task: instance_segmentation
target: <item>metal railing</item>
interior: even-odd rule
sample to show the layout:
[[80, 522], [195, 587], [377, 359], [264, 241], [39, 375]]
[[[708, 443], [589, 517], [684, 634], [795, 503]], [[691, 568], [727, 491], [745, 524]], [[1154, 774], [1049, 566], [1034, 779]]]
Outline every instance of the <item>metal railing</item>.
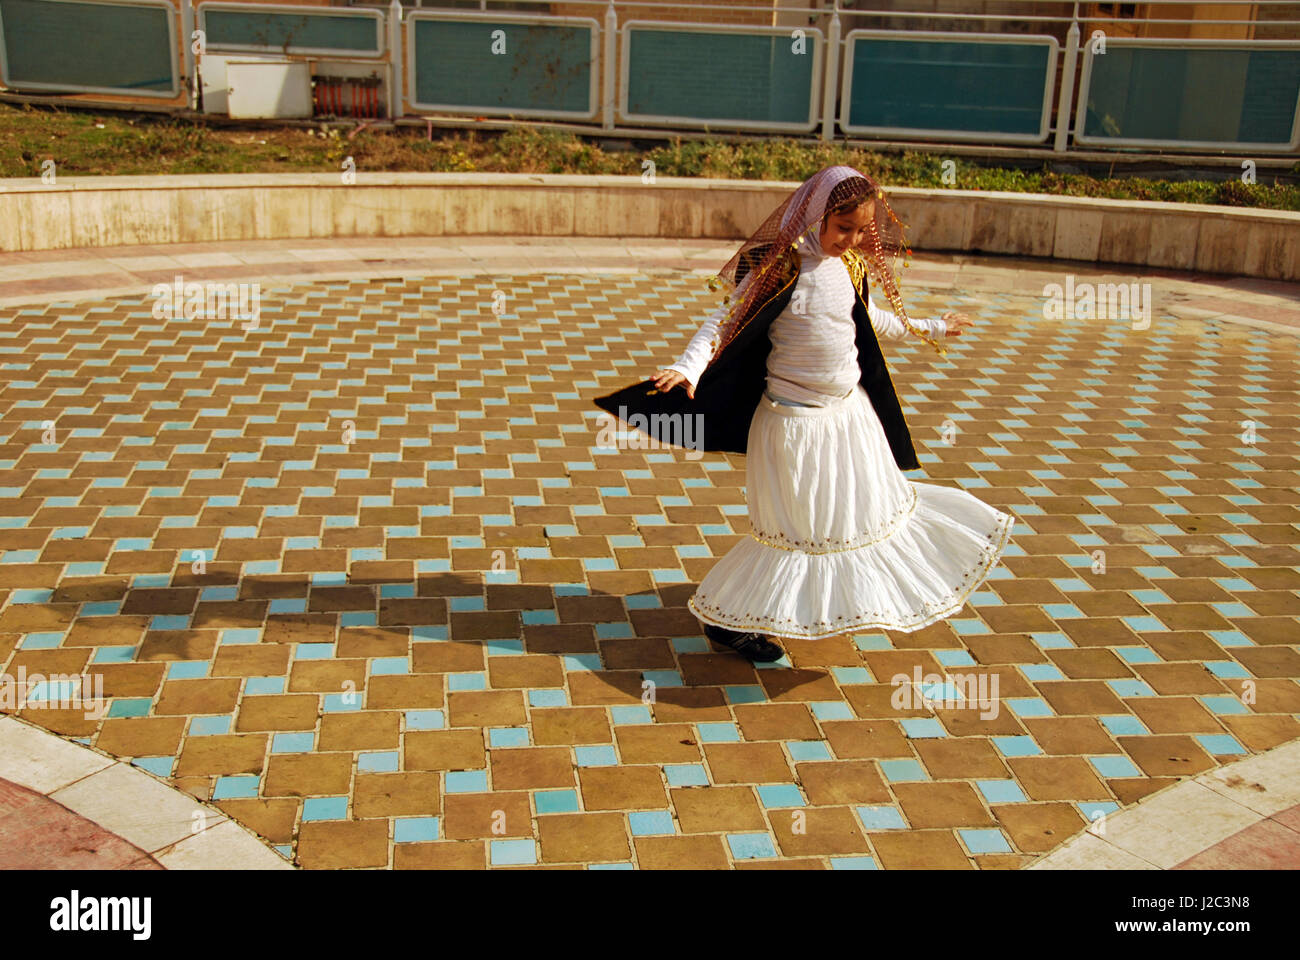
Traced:
[[[661, 0], [591, 0], [488, 2], [355, 3], [301, 7], [204, 1], [196, 6], [211, 49], [260, 51], [295, 58], [367, 57], [387, 65], [388, 117], [440, 114], [558, 120], [610, 131], [759, 131], [834, 137], [1050, 146], [1058, 154], [1077, 148], [1292, 153], [1300, 151], [1300, 3], [1278, 0], [1191, 6], [1178, 0], [1153, 0], [1137, 5], [1018, 0], [973, 0], [959, 10], [906, 9], [924, 2], [676, 3]], [[123, 84], [76, 82], [76, 32], [64, 30], [44, 61], [23, 53], [18, 70], [11, 69], [12, 44], [42, 37], [39, 20], [54, 7], [137, 10], [166, 0], [0, 0], [0, 80], [11, 89], [158, 96], [125, 71]], [[180, 38], [185, 83], [192, 86], [196, 63], [185, 38], [194, 35], [195, 0], [175, 0], [169, 37]], [[364, 45], [340, 46], [361, 33], [347, 22], [359, 16], [372, 19]], [[1204, 99], [1206, 77], [1228, 77]], [[263, 34], [250, 33], [253, 20], [267, 24]], [[65, 64], [69, 82], [50, 78]], [[1142, 16], [1116, 16], [1128, 7]]]

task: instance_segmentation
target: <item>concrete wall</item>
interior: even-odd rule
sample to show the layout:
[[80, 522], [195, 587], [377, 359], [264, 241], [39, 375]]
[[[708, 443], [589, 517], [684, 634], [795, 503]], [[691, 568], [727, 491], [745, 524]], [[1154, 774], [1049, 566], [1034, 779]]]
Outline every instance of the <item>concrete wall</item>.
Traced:
[[[345, 236], [387, 237], [461, 235], [704, 238], [741, 239], [797, 184], [662, 177], [647, 185], [639, 177], [507, 174], [408, 174], [359, 172], [353, 185], [334, 174], [285, 174], [62, 178], [52, 186], [35, 179], [0, 180], [0, 250], [17, 251], [145, 244]], [[1300, 281], [1300, 213], [1243, 208], [972, 191], [895, 188], [887, 192], [915, 250], [962, 251], [1044, 257]]]

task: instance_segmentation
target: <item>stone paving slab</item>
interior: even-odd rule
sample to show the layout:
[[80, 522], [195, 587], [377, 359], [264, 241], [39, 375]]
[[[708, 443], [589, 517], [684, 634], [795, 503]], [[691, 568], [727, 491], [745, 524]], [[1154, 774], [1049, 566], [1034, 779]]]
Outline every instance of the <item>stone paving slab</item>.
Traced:
[[292, 866], [265, 846], [254, 834], [216, 810], [135, 766], [108, 758], [85, 746], [69, 742], [44, 729], [8, 716], [0, 716], [0, 869], [146, 869], [288, 869]]
[[1031, 869], [1300, 869], [1300, 740], [1239, 761], [1177, 783], [1134, 806], [1094, 821], [1086, 831], [1032, 864]]
[[[918, 316], [964, 308], [978, 323], [941, 362], [912, 342], [885, 345], [923, 467], [910, 477], [959, 486], [1018, 517], [1004, 560], [955, 617], [912, 634], [879, 631], [789, 644], [787, 660], [759, 667], [710, 650], [685, 602], [714, 561], [748, 532], [742, 456], [601, 445], [594, 398], [674, 360], [713, 302], [699, 274], [716, 270], [718, 248], [672, 243], [663, 255], [573, 241], [520, 271], [513, 246], [468, 241], [434, 273], [405, 255], [337, 279], [267, 282], [256, 329], [230, 319], [155, 318], [149, 285], [172, 280], [150, 257], [243, 251], [111, 251], [132, 294], [55, 300], [15, 279], [0, 295], [38, 300], [0, 309], [0, 673], [73, 678], [26, 691], [19, 717], [131, 763], [214, 805], [304, 867], [748, 867], [1001, 869], [1025, 866], [1098, 820], [1172, 784], [1300, 738], [1297, 539], [1296, 291], [1188, 276], [1152, 278], [1156, 309], [1146, 331], [1125, 320], [1045, 320], [1042, 291], [1072, 265], [917, 257], [930, 280], [905, 287]], [[250, 246], [240, 279], [359, 260], [301, 241]], [[1268, 330], [1237, 313], [1180, 315], [1178, 304], [1196, 297], [1206, 310], [1274, 305]], [[574, 254], [606, 252], [624, 273], [574, 268]], [[102, 683], [103, 715], [65, 704]], [[83, 250], [65, 278], [96, 277], [103, 266]], [[272, 261], [267, 249], [324, 251]], [[187, 281], [225, 268], [183, 267]]]

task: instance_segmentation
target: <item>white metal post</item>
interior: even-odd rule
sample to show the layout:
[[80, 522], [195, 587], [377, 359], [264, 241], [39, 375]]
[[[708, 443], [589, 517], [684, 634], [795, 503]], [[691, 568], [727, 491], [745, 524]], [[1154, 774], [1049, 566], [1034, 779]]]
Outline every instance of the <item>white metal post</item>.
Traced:
[[1054, 152], [1061, 153], [1066, 151], [1068, 134], [1071, 121], [1073, 101], [1073, 88], [1079, 51], [1080, 31], [1078, 20], [1078, 8], [1076, 3], [1073, 22], [1068, 32], [1060, 94], [1058, 98]]
[[616, 89], [615, 56], [617, 40], [617, 14], [612, 0], [607, 5], [604, 25], [602, 75], [602, 127], [606, 130], [613, 130], [615, 126], [615, 109]]
[[196, 66], [196, 60], [193, 48], [193, 34], [195, 27], [195, 15], [191, 0], [183, 0], [180, 4], [181, 38], [184, 56], [183, 60], [188, 103], [190, 110], [197, 110], [199, 89]]
[[403, 13], [400, 0], [392, 0], [389, 10], [390, 79], [387, 92], [387, 108], [389, 122], [396, 120], [403, 103], [405, 76], [403, 68], [403, 56], [401, 22]]
[[838, 0], [834, 1], [832, 8], [832, 17], [827, 34], [825, 55], [823, 59], [824, 67], [823, 100], [823, 117], [821, 139], [825, 141], [832, 140], [835, 121], [835, 109], [837, 100], [839, 59], [841, 35], [841, 26], [838, 14]]

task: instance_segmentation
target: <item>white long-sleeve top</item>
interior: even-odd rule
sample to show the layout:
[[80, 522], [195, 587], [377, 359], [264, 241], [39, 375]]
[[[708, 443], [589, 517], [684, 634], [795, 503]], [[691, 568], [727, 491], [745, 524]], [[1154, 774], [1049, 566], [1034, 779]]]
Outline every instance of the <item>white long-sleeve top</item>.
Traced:
[[[768, 328], [772, 346], [767, 361], [767, 390], [773, 397], [818, 406], [826, 405], [850, 391], [862, 376], [857, 362], [856, 329], [852, 314], [856, 293], [844, 262], [839, 257], [802, 255], [800, 275], [786, 307]], [[727, 308], [723, 306], [706, 319], [677, 362], [667, 368], [682, 373], [694, 387], [712, 357], [712, 342]], [[898, 340], [908, 333], [901, 320], [891, 312], [878, 307], [868, 295], [868, 313], [877, 337]], [[946, 336], [947, 324], [941, 319], [911, 319], [912, 324], [934, 337]]]

